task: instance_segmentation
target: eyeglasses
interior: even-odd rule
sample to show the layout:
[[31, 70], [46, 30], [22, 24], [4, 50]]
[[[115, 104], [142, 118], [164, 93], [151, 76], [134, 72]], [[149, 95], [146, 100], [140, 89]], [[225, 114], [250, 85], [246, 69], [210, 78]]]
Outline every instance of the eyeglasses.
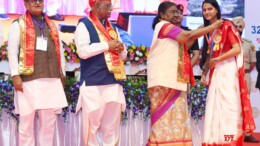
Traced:
[[242, 29], [244, 27], [241, 25], [236, 25], [236, 28]]
[[43, 0], [27, 0], [27, 2], [35, 3], [40, 2], [38, 3], [43, 3], [45, 1]]
[[112, 4], [103, 4], [105, 5], [100, 4], [99, 6], [107, 10], [109, 9], [113, 9], [114, 8]]
[[177, 15], [182, 15], [183, 14], [182, 11], [178, 10], [176, 11], [171, 11], [172, 14]]

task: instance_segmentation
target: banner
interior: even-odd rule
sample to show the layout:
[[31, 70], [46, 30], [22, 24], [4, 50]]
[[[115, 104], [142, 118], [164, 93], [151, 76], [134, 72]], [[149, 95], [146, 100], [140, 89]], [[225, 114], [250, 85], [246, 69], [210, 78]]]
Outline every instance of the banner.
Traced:
[[246, 38], [251, 39], [253, 43], [256, 47], [256, 50], [260, 51], [260, 13], [258, 11], [260, 5], [260, 1], [258, 0], [248, 0], [246, 1], [245, 2], [245, 23], [246, 21], [245, 30], [245, 34]]
[[[260, 2], [259, 0], [245, 0], [245, 23], [246, 21], [245, 30], [245, 37], [251, 40], [256, 47], [255, 47], [259, 52], [260, 48], [260, 13], [258, 13]], [[250, 74], [252, 80], [251, 85], [251, 92], [250, 96], [253, 113], [257, 129], [253, 132], [260, 132], [260, 97], [260, 92], [259, 90], [255, 88], [257, 73], [256, 69], [254, 69]]]

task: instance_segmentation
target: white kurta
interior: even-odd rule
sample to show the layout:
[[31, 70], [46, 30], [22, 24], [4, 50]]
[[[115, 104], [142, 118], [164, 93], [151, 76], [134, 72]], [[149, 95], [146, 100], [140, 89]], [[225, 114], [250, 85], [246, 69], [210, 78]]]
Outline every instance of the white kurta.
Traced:
[[[25, 115], [29, 114], [35, 110], [40, 109], [49, 109], [51, 108], [60, 109], [67, 106], [67, 102], [66, 98], [61, 82], [59, 78], [43, 78], [25, 82], [23, 82], [23, 88], [24, 92], [16, 92], [15, 95], [15, 107], [16, 113], [19, 113], [21, 115]], [[10, 29], [8, 41], [8, 48], [9, 54], [8, 52], [10, 71], [11, 69], [11, 76], [19, 75], [18, 70], [18, 59], [20, 40], [20, 30], [18, 22], [17, 21], [13, 23], [12, 23], [10, 27]], [[61, 64], [64, 75], [65, 73], [65, 68], [64, 70], [65, 63], [65, 59], [63, 55], [63, 51], [62, 44], [60, 50], [61, 58]]]
[[[125, 108], [125, 97], [123, 93], [123, 89], [121, 85], [117, 84], [106, 85], [92, 86], [83, 86], [86, 84], [82, 83], [84, 84], [80, 88], [80, 94], [77, 107], [77, 112], [81, 107], [81, 102], [83, 97], [84, 99], [82, 100], [86, 101], [88, 112], [90, 112], [94, 110], [99, 108], [105, 104], [111, 102], [121, 103], [123, 106], [123, 111]], [[76, 44], [79, 57], [83, 59], [86, 59], [104, 52], [105, 51], [107, 51], [109, 47], [107, 42], [94, 43], [90, 44], [90, 35], [84, 24], [85, 23], [80, 22], [77, 27], [75, 34], [75, 42]], [[126, 47], [123, 52], [120, 55], [121, 58], [126, 58], [127, 52]], [[119, 39], [121, 42], [121, 39], [119, 35]]]
[[[121, 110], [125, 110], [125, 97], [123, 93], [123, 87], [119, 84], [115, 84], [92, 86], [85, 86], [84, 82], [80, 88], [80, 95], [78, 100], [77, 111], [82, 107], [83, 133], [84, 140], [86, 145], [91, 146], [96, 146], [102, 144], [103, 146], [107, 146], [116, 145], [119, 139], [120, 128]], [[100, 39], [101, 42], [95, 43], [90, 44], [90, 35], [84, 24], [85, 23], [80, 22], [77, 27], [75, 35], [75, 40], [79, 57], [83, 59], [86, 59], [104, 52], [108, 50], [109, 47], [107, 41]], [[126, 47], [120, 56], [123, 60], [127, 54]], [[101, 137], [97, 136], [101, 134]], [[122, 40], [119, 38], [120, 42]]]

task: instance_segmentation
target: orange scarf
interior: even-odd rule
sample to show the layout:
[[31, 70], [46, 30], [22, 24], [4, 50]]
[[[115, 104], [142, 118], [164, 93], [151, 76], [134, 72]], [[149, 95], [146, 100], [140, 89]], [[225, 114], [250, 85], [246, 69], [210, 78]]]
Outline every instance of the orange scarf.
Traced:
[[188, 83], [189, 81], [191, 85], [194, 86], [196, 83], [194, 76], [193, 71], [191, 64], [190, 55], [189, 57], [188, 51], [186, 47], [186, 44], [184, 43], [179, 43], [179, 47], [178, 52], [179, 50], [178, 65], [178, 70], [177, 79], [178, 81]]
[[[20, 17], [18, 22], [20, 27], [21, 32], [20, 39], [20, 45], [19, 64], [19, 74], [24, 75], [29, 75], [33, 74], [34, 70], [34, 58], [36, 39], [36, 33], [31, 15], [28, 10], [27, 12], [26, 10], [26, 14]], [[54, 23], [49, 19], [47, 15], [45, 15], [44, 18], [46, 22], [50, 29], [50, 36], [54, 42], [55, 46], [57, 60], [59, 68], [60, 69], [61, 68], [60, 55], [60, 47], [58, 31]]]
[[[105, 54], [105, 58], [108, 69], [111, 73], [114, 73], [114, 76], [116, 80], [125, 80], [126, 78], [126, 74], [124, 68], [124, 64], [122, 60], [120, 58], [119, 54], [114, 52], [108, 51], [107, 51], [103, 54]], [[91, 10], [90, 13], [89, 17], [90, 17], [92, 21], [100, 31], [106, 38], [109, 41], [116, 39], [118, 39], [118, 36], [116, 32], [113, 28], [111, 24], [110, 24], [108, 20], [106, 20], [106, 27], [103, 26], [99, 20], [93, 13]]]

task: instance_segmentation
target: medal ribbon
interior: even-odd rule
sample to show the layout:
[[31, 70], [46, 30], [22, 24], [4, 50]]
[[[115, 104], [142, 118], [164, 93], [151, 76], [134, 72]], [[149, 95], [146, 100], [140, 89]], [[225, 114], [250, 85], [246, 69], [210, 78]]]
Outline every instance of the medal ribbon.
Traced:
[[[109, 30], [111, 30], [112, 29], [113, 31], [113, 28], [107, 19], [106, 22], [106, 29], [99, 20], [93, 13], [94, 12], [90, 11], [90, 15], [89, 16], [95, 24], [100, 31], [101, 32], [102, 32], [109, 42], [110, 41], [114, 39], [109, 35]], [[115, 66], [120, 66], [120, 61], [119, 54], [118, 54], [114, 52], [109, 51], [109, 53], [112, 59], [112, 64]]]
[[45, 27], [46, 21], [45, 23], [44, 19], [42, 24], [40, 24], [32, 17], [33, 22], [35, 23], [40, 30], [41, 31], [41, 35], [44, 36], [43, 31], [44, 25]]

